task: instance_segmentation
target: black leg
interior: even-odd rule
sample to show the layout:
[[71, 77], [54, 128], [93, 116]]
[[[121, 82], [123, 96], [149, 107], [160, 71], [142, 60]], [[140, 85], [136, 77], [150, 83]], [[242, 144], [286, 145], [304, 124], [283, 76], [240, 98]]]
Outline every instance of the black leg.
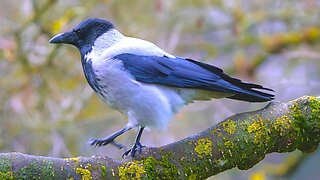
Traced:
[[133, 128], [131, 127], [127, 127], [127, 126], [123, 128], [104, 138], [95, 139], [91, 139], [90, 144], [90, 145], [97, 146], [104, 146], [110, 143], [115, 146], [119, 148], [120, 149], [125, 148], [125, 146], [114, 141], [115, 137], [116, 139], [117, 137], [131, 129]]
[[132, 148], [125, 152], [122, 157], [124, 157], [128, 155], [130, 152], [131, 157], [134, 158], [136, 152], [139, 151], [140, 154], [142, 149], [142, 148], [146, 146], [143, 146], [140, 142], [141, 136], [143, 131], [145, 127], [140, 127], [140, 128], [137, 135], [133, 145]]

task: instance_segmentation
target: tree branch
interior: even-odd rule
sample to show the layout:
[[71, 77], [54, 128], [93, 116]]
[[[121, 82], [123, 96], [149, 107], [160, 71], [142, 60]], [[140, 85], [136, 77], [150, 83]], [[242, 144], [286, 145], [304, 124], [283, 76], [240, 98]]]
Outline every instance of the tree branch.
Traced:
[[198, 134], [189, 137], [185, 139], [162, 147], [152, 148], [145, 148], [142, 153], [134, 160], [128, 159], [121, 161], [117, 161], [107, 157], [80, 157], [64, 159], [58, 158], [35, 156], [18, 153], [4, 153], [0, 154], [0, 179], [18, 179], [25, 178], [30, 179], [34, 178], [47, 179], [66, 179], [70, 178], [79, 179], [112, 179], [145, 178], [154, 179], [158, 177], [166, 179], [183, 179], [187, 178], [196, 179], [203, 179], [235, 167], [242, 169], [249, 169], [263, 159], [266, 154], [274, 152], [290, 152], [296, 149], [302, 150], [304, 152], [309, 152], [316, 149], [320, 140], [320, 98], [305, 96], [286, 103], [273, 102], [263, 109], [251, 112], [237, 114], [226, 119], [222, 122]]

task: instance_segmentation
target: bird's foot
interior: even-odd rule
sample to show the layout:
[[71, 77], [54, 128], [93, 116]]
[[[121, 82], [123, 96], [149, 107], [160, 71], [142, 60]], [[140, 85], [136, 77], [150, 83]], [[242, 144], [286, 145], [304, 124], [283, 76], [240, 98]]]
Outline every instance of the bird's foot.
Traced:
[[110, 144], [111, 144], [118, 148], [119, 149], [125, 149], [126, 151], [127, 147], [122, 144], [115, 142], [114, 139], [98, 138], [100, 139], [91, 139], [90, 141], [90, 145], [92, 145], [96, 147], [103, 146]]
[[131, 157], [134, 158], [136, 153], [137, 152], [141, 153], [143, 147], [147, 147], [145, 146], [144, 146], [139, 142], [135, 142], [132, 147], [132, 148], [126, 151], [122, 156], [123, 158], [129, 155], [129, 153]]

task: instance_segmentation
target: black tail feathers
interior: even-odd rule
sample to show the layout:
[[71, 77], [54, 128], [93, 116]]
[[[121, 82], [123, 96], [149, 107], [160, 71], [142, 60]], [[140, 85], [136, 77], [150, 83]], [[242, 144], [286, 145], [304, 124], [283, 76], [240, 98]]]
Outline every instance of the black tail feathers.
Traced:
[[264, 92], [258, 90], [262, 90], [274, 92], [272, 89], [266, 88], [260, 85], [251, 83], [247, 83], [243, 82], [239, 79], [231, 77], [223, 72], [221, 69], [211, 65], [200, 62], [190, 59], [185, 59], [187, 60], [198, 65], [203, 68], [208, 70], [217, 75], [218, 75], [224, 80], [237, 87], [241, 88], [241, 90], [234, 90], [232, 91], [236, 93], [232, 96], [227, 98], [244, 101], [253, 102], [264, 102], [273, 100], [275, 95]]
[[275, 92], [272, 89], [266, 88], [260, 85], [249, 83], [245, 83], [241, 82], [240, 84], [238, 81], [237, 86], [244, 90], [244, 91], [239, 92], [233, 96], [227, 98], [244, 101], [251, 102], [263, 102], [270, 101], [274, 99], [274, 96], [275, 95], [264, 92], [258, 91], [259, 90], [263, 90]]
[[233, 99], [238, 100], [250, 102], [265, 102], [270, 101], [274, 99], [274, 95], [270, 94], [257, 91], [258, 92], [260, 93], [258, 95], [257, 93], [251, 94], [247, 94], [243, 93], [234, 95], [235, 96], [228, 97], [229, 99]]

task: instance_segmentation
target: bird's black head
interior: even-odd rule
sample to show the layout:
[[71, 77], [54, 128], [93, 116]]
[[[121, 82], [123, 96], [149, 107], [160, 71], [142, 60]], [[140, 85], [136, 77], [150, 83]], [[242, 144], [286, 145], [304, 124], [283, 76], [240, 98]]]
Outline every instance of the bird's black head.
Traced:
[[89, 18], [91, 19], [84, 20], [70, 31], [59, 34], [53, 37], [49, 42], [52, 43], [57, 44], [61, 43], [70, 44], [76, 46], [79, 50], [82, 55], [87, 54], [85, 53], [90, 52], [93, 45], [96, 39], [103, 34], [108, 31], [114, 28], [113, 24], [109, 21], [103, 19], [93, 18]]

